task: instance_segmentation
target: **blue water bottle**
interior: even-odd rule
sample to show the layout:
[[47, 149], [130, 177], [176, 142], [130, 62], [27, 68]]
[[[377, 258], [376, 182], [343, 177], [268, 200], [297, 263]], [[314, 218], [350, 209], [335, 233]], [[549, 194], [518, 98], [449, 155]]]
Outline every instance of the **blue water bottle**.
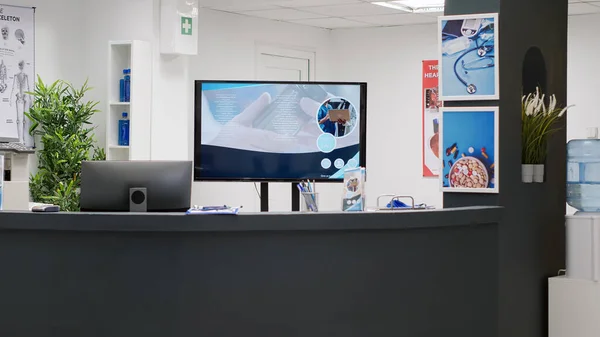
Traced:
[[127, 102], [126, 95], [126, 80], [125, 80], [127, 75], [126, 73], [127, 69], [123, 69], [123, 75], [121, 79], [119, 81], [119, 92], [120, 102]]
[[119, 101], [121, 102], [125, 102], [125, 82], [124, 78], [122, 78], [120, 79], [119, 88]]
[[122, 119], [119, 120], [118, 127], [119, 127], [118, 134], [118, 145], [121, 146], [129, 146], [129, 145], [130, 123], [127, 112], [123, 112], [122, 115]]
[[131, 69], [125, 69], [124, 72], [124, 86], [125, 98], [125, 102], [130, 102], [130, 95], [131, 75]]

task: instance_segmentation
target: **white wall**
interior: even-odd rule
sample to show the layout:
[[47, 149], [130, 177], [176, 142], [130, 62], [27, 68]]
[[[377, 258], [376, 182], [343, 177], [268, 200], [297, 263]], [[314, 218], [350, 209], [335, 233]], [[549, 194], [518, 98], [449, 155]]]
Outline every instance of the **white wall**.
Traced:
[[593, 15], [573, 16], [569, 18], [568, 74], [568, 104], [576, 105], [568, 113], [567, 136], [569, 140], [576, 138], [586, 138], [586, 127], [596, 126], [600, 128], [600, 108], [597, 99], [600, 86], [600, 69], [598, 65], [598, 52], [600, 52], [600, 36], [598, 32], [600, 28], [600, 14]]
[[[296, 25], [201, 9], [199, 15], [200, 48], [199, 55], [190, 59], [189, 80], [252, 80], [256, 78], [255, 69], [255, 44], [267, 44], [290, 48], [316, 52], [316, 80], [331, 80], [332, 61], [330, 51], [330, 34], [328, 30], [319, 29]], [[260, 211], [260, 202], [253, 183], [194, 183], [193, 203], [200, 205], [213, 204], [244, 205], [244, 211]], [[270, 210], [283, 211], [291, 209], [291, 199], [290, 184], [270, 184]], [[319, 184], [319, 190], [322, 209], [335, 209], [341, 207], [340, 201], [341, 191], [339, 185]], [[188, 124], [189, 144], [193, 144], [193, 113], [189, 114]], [[189, 158], [192, 158], [193, 147], [189, 147]], [[189, 97], [190, 104], [193, 104], [193, 97]]]
[[115, 0], [108, 0], [98, 1], [86, 0], [82, 2], [82, 12], [85, 18], [85, 24], [79, 28], [85, 37], [79, 41], [72, 41], [72, 45], [82, 44], [83, 50], [82, 61], [84, 65], [82, 74], [88, 78], [90, 84], [94, 89], [87, 94], [87, 99], [100, 101], [98, 108], [102, 111], [93, 117], [94, 123], [97, 127], [96, 136], [100, 145], [105, 147], [106, 129], [106, 117], [108, 90], [108, 45], [110, 40], [141, 40], [153, 42], [154, 38], [153, 24], [154, 16], [153, 0], [129, 0], [125, 1]]
[[[78, 14], [84, 14], [86, 24], [78, 28], [83, 38], [63, 43], [62, 46], [69, 46], [80, 51], [82, 62], [80, 78], [89, 77], [90, 84], [95, 88], [87, 97], [101, 102], [100, 109], [105, 110], [107, 93], [107, 56], [108, 40], [143, 40], [151, 42], [154, 50], [152, 132], [152, 160], [182, 160], [193, 159], [193, 79], [255, 79], [255, 43], [271, 44], [316, 52], [318, 65], [316, 75], [319, 80], [329, 80], [329, 59], [326, 46], [329, 41], [329, 31], [201, 9], [199, 14], [200, 50], [197, 57], [159, 55], [159, 29], [160, 13], [159, 0], [111, 0], [101, 1], [87, 0], [81, 3]], [[223, 203], [244, 205], [245, 212], [260, 210], [260, 202], [252, 184], [221, 183], [195, 183], [194, 187], [193, 204], [208, 204]], [[289, 210], [290, 200], [289, 185], [273, 184], [270, 195], [273, 210]], [[96, 131], [100, 144], [105, 144], [105, 111], [94, 117], [94, 122], [98, 127]], [[335, 191], [334, 201], [339, 199], [338, 184], [329, 189]]]
[[187, 123], [189, 92], [176, 90], [186, 86], [187, 60], [183, 58], [168, 59], [158, 55], [158, 8], [159, 0], [105, 0], [101, 1], [89, 0], [59, 0], [47, 1], [17, 0], [7, 0], [3, 3], [24, 6], [37, 6], [36, 15], [36, 70], [45, 82], [63, 79], [79, 87], [87, 78], [92, 89], [85, 98], [100, 101], [98, 108], [102, 111], [91, 118], [96, 128], [96, 138], [101, 146], [105, 145], [106, 124], [108, 43], [111, 40], [142, 40], [151, 42], [155, 47], [153, 72], [155, 81], [153, 100], [156, 112], [153, 116], [155, 125], [159, 125], [153, 138], [159, 144], [167, 143], [164, 132], [171, 132], [171, 143], [185, 144], [166, 151], [158, 145], [154, 154], [156, 159], [186, 159], [188, 154], [187, 131], [181, 132], [182, 127]]
[[186, 56], [177, 56], [161, 55], [159, 42], [160, 30], [160, 0], [149, 0], [153, 2], [154, 12], [152, 26], [154, 36], [153, 45], [155, 61], [153, 71], [153, 100], [152, 123], [152, 160], [185, 160], [192, 159], [189, 155], [192, 145], [189, 141], [189, 126], [190, 116], [193, 116], [193, 86], [190, 75], [189, 63], [190, 58]]
[[[301, 40], [294, 28], [277, 29], [277, 38], [271, 30], [277, 24], [264, 20], [236, 17], [236, 22], [243, 19], [243, 27], [253, 27], [244, 33], [228, 23], [231, 16], [226, 14], [210, 13], [202, 24], [209, 26], [201, 38], [201, 44], [210, 47], [203, 55], [190, 61], [192, 79], [253, 79], [253, 43], [258, 35], [277, 41], [300, 41], [301, 45], [312, 46], [330, 43], [328, 54], [319, 55], [317, 79], [339, 81], [364, 81], [369, 83], [367, 162], [369, 168], [367, 190], [369, 196], [368, 205], [373, 206], [379, 194], [394, 193], [413, 195], [418, 201], [442, 208], [442, 194], [439, 190], [437, 179], [423, 178], [421, 162], [421, 60], [436, 59], [436, 25], [430, 25], [342, 30], [334, 30], [328, 36], [323, 34], [306, 34]], [[600, 126], [600, 114], [594, 97], [600, 84], [600, 70], [595, 63], [600, 37], [596, 32], [600, 29], [600, 15], [570, 16], [569, 25], [568, 91], [569, 104], [577, 104], [568, 116], [568, 139], [584, 137], [586, 126]], [[231, 202], [232, 196], [238, 204], [248, 205], [248, 199], [258, 201], [252, 186], [224, 184], [201, 184], [196, 187], [195, 201], [207, 203]], [[335, 200], [339, 195], [334, 187], [324, 196]]]
[[152, 132], [151, 157], [158, 160], [185, 160], [188, 156], [188, 138], [186, 126], [190, 109], [187, 73], [188, 58], [184, 57], [163, 56], [159, 55], [159, 0], [105, 0], [101, 1], [85, 0], [83, 7], [87, 17], [86, 24], [81, 28], [85, 34], [84, 69], [94, 90], [90, 94], [88, 98], [101, 101], [99, 108], [104, 111], [94, 117], [94, 122], [98, 126], [96, 134], [101, 144], [105, 144], [105, 133], [108, 79], [106, 70], [108, 61], [108, 42], [118, 40], [143, 40], [153, 44], [153, 91]]
[[77, 0], [59, 0], [47, 1], [25, 0], [3, 0], [2, 4], [19, 6], [36, 7], [36, 39], [35, 43], [36, 53], [36, 71], [45, 82], [53, 82], [58, 79], [68, 78], [76, 81], [85, 78], [80, 75], [84, 65], [81, 61], [82, 49], [77, 47], [74, 42], [83, 40], [83, 33], [78, 29], [79, 23], [72, 18], [82, 15], [82, 4]]
[[335, 44], [334, 48], [338, 53], [335, 69], [335, 79], [339, 81], [364, 81], [368, 83], [367, 159], [368, 175], [367, 191], [369, 199], [366, 204], [374, 206], [378, 195], [385, 194], [399, 194], [415, 196], [417, 203], [425, 203], [439, 207], [443, 206], [437, 178], [422, 178], [422, 133], [421, 129], [422, 119], [422, 60], [436, 59], [437, 52], [436, 25], [412, 26], [333, 31], [332, 38]]
[[[569, 18], [568, 73], [568, 84], [567, 89], [568, 105], [576, 105], [569, 110], [567, 120], [567, 140], [586, 138], [586, 127], [600, 127], [600, 109], [597, 99], [600, 86], [600, 69], [598, 65], [598, 52], [600, 52], [600, 37], [597, 33], [600, 29], [600, 14], [573, 16]], [[577, 210], [567, 205], [567, 214], [573, 214]]]
[[[331, 31], [207, 10], [199, 10], [200, 51], [197, 57], [161, 56], [158, 52], [158, 33], [159, 9], [157, 0], [131, 0], [123, 4], [117, 0], [110, 0], [106, 3], [87, 1], [86, 10], [90, 15], [88, 27], [84, 69], [88, 70], [91, 84], [98, 88], [92, 95], [105, 106], [106, 88], [106, 45], [108, 40], [138, 39], [152, 41], [155, 46], [152, 152], [152, 159], [193, 159], [193, 79], [255, 79], [255, 45], [267, 44], [316, 52], [316, 80], [349, 81], [365, 81], [369, 83], [368, 155], [369, 177], [367, 191], [370, 196], [369, 205], [374, 205], [377, 195], [385, 193], [397, 193], [413, 195], [420, 202], [441, 206], [441, 195], [438, 191], [437, 180], [421, 178], [421, 151], [421, 94], [420, 84], [421, 60], [435, 58], [435, 25], [372, 29]], [[261, 207], [254, 185], [241, 183], [194, 183], [193, 204], [225, 204], [243, 205], [245, 211], [257, 211]], [[290, 184], [270, 184], [270, 205], [272, 210], [290, 210]], [[321, 208], [327, 210], [339, 209], [340, 184], [320, 184]], [[104, 113], [97, 118], [99, 138], [104, 138]], [[102, 20], [111, 16], [111, 25], [106, 25]], [[402, 128], [407, 125], [419, 125], [415, 128]], [[390, 125], [400, 125], [395, 129], [387, 129]], [[411, 161], [406, 158], [419, 158]]]
[[[100, 112], [93, 119], [99, 144], [104, 145], [106, 129], [107, 84], [108, 41], [137, 39], [151, 42], [154, 48], [153, 59], [152, 160], [184, 160], [192, 158], [193, 116], [193, 79], [255, 79], [254, 53], [256, 43], [271, 44], [316, 52], [319, 66], [316, 73], [317, 79], [328, 80], [328, 54], [326, 50], [330, 31], [206, 10], [201, 10], [199, 14], [201, 47], [198, 57], [164, 56], [159, 53], [159, 29], [160, 13], [159, 0], [112, 0], [100, 1], [56, 0], [50, 5], [39, 6], [37, 18], [37, 49], [38, 71], [48, 82], [60, 78], [80, 85], [87, 78], [94, 89], [88, 94], [87, 99], [99, 101]], [[260, 203], [252, 184], [195, 184], [193, 202], [199, 204], [227, 203], [244, 205], [246, 211], [259, 210]], [[289, 186], [273, 184], [271, 195], [273, 209], [289, 209]], [[16, 5], [28, 5], [21, 1], [13, 0]], [[335, 185], [336, 198], [340, 198]]]
[[[82, 11], [81, 3], [77, 0], [55, 0], [51, 2], [41, 2], [33, 0], [3, 0], [2, 4], [29, 7], [36, 7], [35, 23], [36, 27], [35, 46], [35, 70], [45, 83], [51, 83], [59, 79], [82, 82], [85, 77], [81, 75], [84, 68], [82, 60], [83, 49], [73, 43], [83, 40], [83, 32], [78, 28], [79, 24], [72, 18], [81, 15]], [[36, 156], [29, 156], [29, 172], [36, 172], [38, 162]], [[35, 79], [31, 79], [30, 85], [33, 90], [37, 75]]]
[[[106, 82], [107, 44], [109, 40], [139, 39], [152, 42], [154, 46], [153, 134], [152, 155], [154, 159], [191, 159], [193, 150], [193, 79], [255, 79], [255, 44], [260, 43], [313, 51], [317, 54], [316, 80], [365, 81], [369, 83], [368, 121], [368, 155], [369, 179], [367, 189], [370, 205], [374, 205], [377, 195], [385, 193], [398, 193], [414, 195], [418, 201], [441, 207], [442, 199], [436, 179], [421, 178], [421, 60], [436, 58], [436, 26], [432, 25], [330, 31], [206, 10], [200, 10], [200, 51], [197, 57], [161, 56], [158, 52], [159, 0], [98, 1], [53, 0], [51, 5], [44, 2], [36, 4], [32, 1], [6, 0], [10, 5], [37, 5], [37, 70], [47, 82], [60, 78], [80, 84], [88, 76], [94, 89], [89, 98], [100, 100], [102, 110], [106, 105]], [[568, 139], [585, 137], [585, 126], [600, 125], [595, 99], [600, 73], [594, 62], [600, 38], [595, 32], [600, 28], [600, 15], [571, 16], [569, 26], [569, 79], [568, 88], [569, 104], [577, 104], [568, 117]], [[230, 183], [195, 183], [194, 187], [193, 204], [239, 204], [252, 211], [259, 209], [259, 202], [252, 184]], [[270, 196], [273, 209], [289, 209], [289, 185], [275, 185]], [[336, 209], [340, 185], [321, 186], [321, 199], [333, 200], [324, 208]], [[104, 112], [95, 118], [99, 138], [104, 145], [105, 118]], [[73, 17], [86, 19], [83, 25]]]

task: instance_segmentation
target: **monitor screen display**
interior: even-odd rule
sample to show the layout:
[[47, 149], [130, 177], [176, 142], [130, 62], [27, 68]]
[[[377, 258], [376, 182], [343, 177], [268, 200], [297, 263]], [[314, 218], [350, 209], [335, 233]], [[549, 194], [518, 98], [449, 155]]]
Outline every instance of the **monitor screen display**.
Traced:
[[307, 179], [321, 181], [342, 181], [345, 169], [365, 166], [366, 112], [366, 83], [275, 82], [196, 81], [195, 104], [195, 153], [194, 176], [196, 180], [298, 181]]

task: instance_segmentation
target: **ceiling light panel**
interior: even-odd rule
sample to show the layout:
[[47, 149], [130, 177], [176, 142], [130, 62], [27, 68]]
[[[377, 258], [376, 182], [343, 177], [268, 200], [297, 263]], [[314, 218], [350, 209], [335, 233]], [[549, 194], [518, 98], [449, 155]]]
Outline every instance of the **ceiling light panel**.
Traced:
[[371, 3], [375, 5], [396, 9], [407, 12], [414, 13], [423, 13], [444, 12], [444, 0], [395, 0], [397, 1], [373, 2]]

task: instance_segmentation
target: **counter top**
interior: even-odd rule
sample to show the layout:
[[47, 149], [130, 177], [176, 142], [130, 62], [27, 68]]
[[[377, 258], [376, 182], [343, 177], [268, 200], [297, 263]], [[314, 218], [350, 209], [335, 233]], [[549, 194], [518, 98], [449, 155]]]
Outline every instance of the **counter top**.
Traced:
[[143, 232], [219, 232], [272, 231], [338, 231], [361, 230], [395, 230], [419, 228], [430, 228], [454, 226], [467, 226], [496, 223], [500, 221], [503, 207], [466, 207], [460, 208], [429, 210], [389, 211], [354, 213], [331, 212], [312, 213], [241, 213], [237, 215], [199, 215], [144, 213], [58, 213], [0, 212], [0, 230], [29, 230], [74, 231]]

